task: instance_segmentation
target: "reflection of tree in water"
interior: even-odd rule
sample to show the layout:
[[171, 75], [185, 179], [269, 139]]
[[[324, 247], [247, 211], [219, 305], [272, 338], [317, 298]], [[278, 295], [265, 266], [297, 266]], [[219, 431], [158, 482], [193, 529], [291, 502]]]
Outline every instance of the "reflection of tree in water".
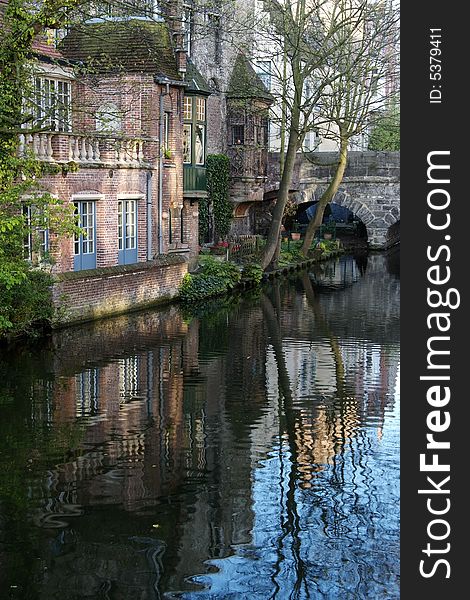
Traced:
[[[325, 536], [332, 539], [347, 539], [351, 534], [351, 522], [357, 520], [357, 527], [364, 526], [366, 521], [372, 540], [375, 536], [375, 528], [370, 512], [378, 502], [373, 486], [373, 476], [366, 459], [372, 452], [371, 439], [361, 427], [362, 408], [346, 376], [346, 370], [338, 338], [333, 333], [306, 272], [301, 278], [306, 299], [315, 319], [316, 336], [326, 338], [334, 361], [335, 389], [334, 399], [329, 401], [325, 397], [317, 399], [311, 398], [310, 408], [304, 408], [293, 393], [282, 340], [280, 296], [279, 286], [274, 284], [273, 294], [275, 309], [271, 300], [265, 295], [262, 300], [263, 312], [274, 354], [277, 371], [280, 404], [279, 433], [280, 492], [279, 497], [281, 515], [286, 514], [286, 518], [281, 523], [283, 533], [277, 540], [277, 559], [272, 578], [275, 589], [271, 597], [275, 599], [281, 590], [277, 578], [281, 572], [281, 564], [285, 557], [285, 547], [290, 537], [296, 580], [293, 597], [298, 597], [302, 587], [308, 598], [307, 564], [302, 557], [301, 542], [306, 533], [300, 523], [314, 522], [319, 510]], [[366, 505], [354, 481], [360, 472], [361, 486], [368, 489], [369, 499]], [[319, 492], [315, 480], [321, 474], [328, 481], [329, 491]], [[302, 509], [299, 515], [297, 494], [302, 491], [309, 496], [309, 502], [302, 501]], [[284, 490], [284, 472], [287, 466], [287, 491]], [[383, 420], [384, 401], [382, 397], [381, 415]], [[282, 439], [287, 439], [287, 448], [283, 448]]]
[[[374, 450], [370, 432], [362, 428], [364, 419], [374, 417], [374, 430], [382, 422], [387, 399], [381, 392], [388, 384], [386, 376], [379, 391], [370, 385], [371, 348], [379, 348], [377, 368], [381, 378], [391, 365], [379, 337], [355, 339], [357, 325], [346, 323], [334, 302], [350, 302], [347, 292], [321, 294], [305, 276], [293, 284], [275, 283], [272, 293], [252, 303], [234, 298], [219, 311], [183, 316], [173, 307], [165, 313], [146, 313], [106, 322], [101, 336], [97, 324], [59, 333], [55, 340], [57, 350], [28, 381], [44, 381], [33, 389], [22, 383], [15, 384], [24, 399], [7, 413], [13, 424], [0, 422], [0, 433], [23, 435], [27, 455], [40, 458], [31, 476], [41, 497], [40, 507], [46, 522], [66, 520], [69, 527], [37, 530], [28, 525], [33, 509], [28, 503], [23, 464], [18, 461], [5, 477], [16, 476], [26, 526], [13, 534], [31, 541], [31, 551], [15, 572], [22, 574], [37, 554], [48, 568], [34, 580], [46, 599], [54, 599], [54, 588], [94, 597], [130, 597], [139, 588], [153, 598], [164, 591], [188, 589], [187, 576], [205, 572], [204, 560], [239, 557], [236, 547], [251, 546], [262, 527], [271, 527], [268, 553], [257, 547], [259, 563], [247, 561], [252, 582], [258, 565], [272, 577], [266, 597], [281, 598], [290, 584], [293, 597], [306, 597], [317, 588], [311, 574], [328, 580], [320, 571], [331, 557], [341, 566], [341, 552], [364, 543], [352, 530], [368, 529], [370, 538], [374, 537], [380, 499], [368, 458]], [[360, 349], [354, 366], [346, 344], [350, 337]], [[263, 476], [275, 473], [277, 491], [271, 496], [273, 480], [260, 484]], [[74, 503], [83, 509], [80, 517], [65, 514]], [[278, 384], [276, 397], [269, 380], [273, 372]], [[47, 438], [54, 444], [50, 455], [45, 452]], [[69, 426], [73, 424], [79, 435], [75, 442]], [[21, 431], [23, 417], [32, 427]], [[352, 563], [365, 562], [358, 552]], [[64, 445], [57, 440], [63, 425]], [[322, 371], [317, 371], [317, 361], [323, 361]], [[297, 360], [301, 368], [292, 372]]]
[[[280, 325], [272, 303], [267, 296], [263, 296], [262, 301], [263, 312], [269, 335], [270, 341], [273, 347], [277, 367], [279, 391], [279, 425], [280, 463], [283, 468], [285, 454], [282, 447], [283, 433], [286, 432], [290, 458], [290, 468], [288, 476], [288, 485], [285, 502], [287, 518], [281, 522], [282, 535], [277, 538], [277, 559], [274, 572], [271, 577], [275, 590], [270, 598], [275, 598], [280, 590], [277, 578], [280, 573], [280, 564], [284, 558], [283, 548], [284, 540], [291, 536], [296, 575], [295, 580], [293, 597], [297, 597], [302, 588], [308, 596], [308, 588], [306, 578], [306, 566], [301, 556], [300, 518], [297, 507], [296, 497], [298, 461], [298, 449], [296, 441], [296, 425], [297, 417], [293, 402], [290, 380], [283, 353]], [[284, 500], [283, 475], [281, 470], [280, 486], [281, 496], [281, 504]], [[281, 516], [284, 511], [281, 505]]]
[[354, 257], [361, 276], [364, 276], [366, 272], [367, 268], [368, 260], [368, 255], [367, 251], [362, 253], [357, 253]]

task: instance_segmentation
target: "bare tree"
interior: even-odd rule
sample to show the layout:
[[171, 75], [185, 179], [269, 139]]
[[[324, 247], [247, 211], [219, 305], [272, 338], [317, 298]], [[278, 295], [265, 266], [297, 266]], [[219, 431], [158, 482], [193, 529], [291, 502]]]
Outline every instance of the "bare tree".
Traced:
[[339, 157], [333, 177], [317, 204], [315, 216], [309, 223], [302, 247], [303, 254], [307, 255], [316, 232], [322, 221], [325, 208], [334, 197], [343, 179], [347, 163], [349, 145], [352, 138], [364, 133], [372, 127], [375, 119], [382, 118], [381, 111], [391, 103], [397, 92], [396, 86], [391, 80], [396, 80], [396, 63], [394, 54], [397, 46], [398, 14], [389, 4], [365, 0], [359, 11], [352, 0], [342, 0], [340, 9], [342, 13], [350, 15], [348, 23], [337, 29], [332, 39], [335, 50], [318, 70], [318, 77], [331, 82], [323, 91], [319, 100], [316, 124], [326, 138], [334, 140], [339, 150]]
[[224, 18], [223, 35], [248, 53], [249, 57], [262, 63], [269, 60], [271, 85], [270, 90], [276, 101], [272, 107], [271, 122], [278, 126], [280, 151], [280, 183], [262, 263], [264, 270], [276, 261], [284, 212], [292, 186], [295, 161], [304, 144], [307, 135], [313, 131], [320, 132], [324, 139], [334, 140], [339, 150], [338, 169], [325, 198], [332, 198], [342, 179], [347, 159], [347, 147], [351, 139], [366, 129], [374, 111], [383, 101], [380, 87], [385, 86], [385, 69], [394, 50], [391, 27], [396, 16], [387, 3], [379, 0], [264, 0], [262, 5], [255, 3], [252, 10], [236, 11], [232, 3], [218, 3], [220, 12], [229, 11]]
[[[379, 5], [369, 0], [301, 0], [293, 2], [278, 0], [264, 0], [262, 12], [255, 25], [259, 34], [255, 52], [259, 57], [263, 52], [272, 57], [273, 69], [271, 77], [276, 81], [270, 90], [277, 100], [277, 109], [274, 107], [273, 122], [279, 121], [281, 156], [281, 176], [278, 194], [262, 262], [264, 270], [276, 260], [276, 250], [279, 244], [283, 215], [292, 185], [295, 161], [308, 132], [321, 130], [324, 137], [337, 139], [340, 152], [340, 165], [346, 164], [346, 152], [341, 144], [348, 144], [350, 138], [364, 128], [372, 107], [371, 95], [377, 93], [377, 86], [381, 73], [373, 73], [380, 58], [377, 46], [369, 42], [380, 39], [374, 27], [379, 20], [373, 18]], [[329, 190], [334, 193], [342, 178], [344, 167], [340, 167]]]

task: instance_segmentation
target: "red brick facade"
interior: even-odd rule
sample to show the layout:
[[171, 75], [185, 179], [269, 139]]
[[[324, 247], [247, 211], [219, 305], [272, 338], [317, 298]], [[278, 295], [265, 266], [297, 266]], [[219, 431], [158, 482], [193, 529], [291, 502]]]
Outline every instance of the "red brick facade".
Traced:
[[[75, 272], [73, 277], [63, 280], [60, 275], [74, 271], [74, 238], [58, 238], [50, 233], [49, 248], [53, 263], [53, 271], [60, 279], [54, 286], [53, 297], [58, 310], [58, 319], [64, 321], [82, 320], [130, 309], [163, 299], [174, 297], [188, 264], [198, 253], [198, 208], [196, 199], [183, 198], [183, 182], [182, 133], [185, 59], [183, 53], [168, 48], [165, 60], [153, 55], [147, 61], [172, 61], [169, 75], [157, 71], [155, 65], [142, 62], [126, 71], [99, 69], [100, 73], [72, 76], [72, 69], [62, 64], [62, 80], [70, 81], [72, 113], [70, 132], [37, 133], [23, 137], [22, 146], [33, 149], [42, 159], [62, 166], [62, 173], [45, 177], [41, 182], [41, 188], [66, 202], [94, 202], [96, 269]], [[116, 274], [113, 268], [118, 266], [118, 202], [135, 199], [137, 232], [137, 261], [134, 266], [126, 265], [126, 272]], [[80, 46], [72, 36], [73, 44], [62, 43], [63, 57], [73, 63]], [[57, 78], [57, 69], [41, 59], [37, 65], [44, 77]], [[185, 260], [159, 264], [159, 255], [180, 254]], [[99, 115], [115, 111], [117, 121], [109, 129]], [[164, 123], [164, 138], [159, 140]], [[158, 263], [145, 263], [156, 258]], [[109, 275], [102, 271], [109, 268]]]
[[125, 265], [80, 272], [70, 272], [59, 275], [53, 289], [53, 298], [56, 306], [60, 307], [57, 317], [59, 324], [91, 320], [105, 316], [118, 314], [170, 300], [176, 295], [182, 279], [187, 270], [187, 264], [182, 256], [162, 256], [154, 260], [132, 265]]

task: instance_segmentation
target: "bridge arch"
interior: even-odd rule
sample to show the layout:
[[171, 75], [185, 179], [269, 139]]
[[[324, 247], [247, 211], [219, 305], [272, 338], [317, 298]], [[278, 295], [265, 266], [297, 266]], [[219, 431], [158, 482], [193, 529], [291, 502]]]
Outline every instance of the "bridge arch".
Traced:
[[[372, 184], [361, 184], [344, 182], [333, 198], [331, 202], [348, 209], [362, 221], [366, 227], [368, 242], [371, 248], [384, 248], [388, 246], [390, 238], [389, 228], [395, 225], [400, 219], [399, 201], [391, 202], [386, 193], [379, 189], [377, 182], [373, 183], [374, 187], [367, 188]], [[296, 195], [296, 201], [300, 203], [314, 201], [318, 201], [325, 190], [327, 186], [315, 184], [311, 185], [301, 186], [301, 190]]]
[[[386, 248], [390, 243], [390, 239], [396, 238], [397, 228], [389, 232], [390, 227], [400, 221], [400, 152], [368, 152], [349, 152], [348, 163], [340, 188], [332, 201], [351, 210], [366, 226], [369, 245], [373, 248]], [[305, 202], [319, 199], [334, 175], [334, 166], [337, 162], [337, 152], [314, 152], [311, 157], [315, 160], [309, 160], [299, 153], [295, 163], [291, 194], [295, 197], [297, 202]], [[274, 195], [279, 186], [279, 168], [280, 158], [279, 153], [269, 153], [267, 180], [265, 186], [265, 197]]]

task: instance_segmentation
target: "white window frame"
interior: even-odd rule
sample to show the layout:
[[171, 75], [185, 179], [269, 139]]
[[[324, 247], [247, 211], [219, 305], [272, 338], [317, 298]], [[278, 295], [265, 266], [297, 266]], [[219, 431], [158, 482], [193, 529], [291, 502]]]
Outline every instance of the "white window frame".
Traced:
[[[27, 261], [32, 262], [36, 257], [41, 260], [49, 250], [49, 228], [35, 227], [31, 225], [33, 213], [36, 207], [32, 205], [23, 204], [23, 214], [25, 217], [28, 231], [23, 243], [24, 251], [24, 256]], [[36, 252], [35, 248], [37, 238], [40, 242]]]
[[39, 72], [34, 74], [33, 85], [34, 123], [41, 126], [48, 126], [51, 130], [59, 132], [70, 132], [72, 128], [72, 88], [70, 79], [62, 77], [56, 77], [52, 74]]

